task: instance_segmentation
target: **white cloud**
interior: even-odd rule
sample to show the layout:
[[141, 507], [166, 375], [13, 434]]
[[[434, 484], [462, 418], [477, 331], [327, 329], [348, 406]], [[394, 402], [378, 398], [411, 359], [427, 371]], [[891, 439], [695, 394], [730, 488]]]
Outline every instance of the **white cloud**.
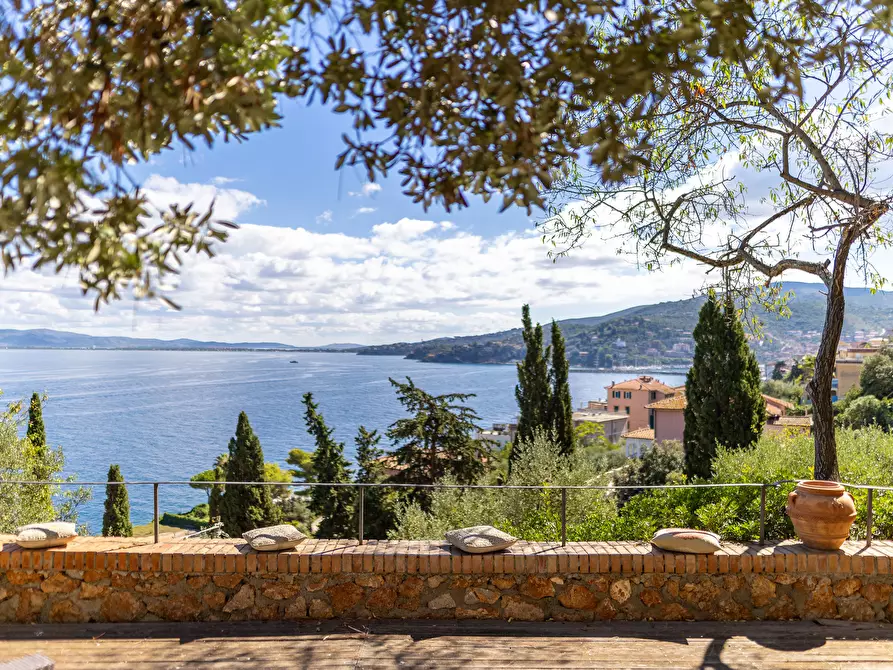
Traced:
[[333, 212], [330, 210], [326, 210], [316, 217], [315, 220], [317, 224], [327, 224], [332, 222], [333, 218]]
[[351, 191], [347, 193], [351, 197], [370, 197], [376, 194], [382, 190], [382, 186], [377, 183], [366, 183], [361, 187], [360, 191]]
[[237, 178], [233, 178], [221, 176], [217, 176], [212, 179], [212, 181], [215, 185], [224, 186], [228, 184], [239, 182], [244, 180]]
[[692, 264], [678, 264], [657, 274], [638, 268], [629, 257], [617, 256], [615, 244], [594, 238], [570, 256], [553, 263], [539, 233], [530, 230], [489, 237], [456, 228], [452, 223], [405, 218], [372, 226], [368, 233], [347, 234], [312, 229], [312, 221], [286, 221], [282, 227], [255, 225], [244, 221], [251, 208], [263, 202], [247, 192], [204, 184], [182, 184], [171, 178], [153, 177], [146, 181], [147, 194], [154, 203], [217, 201], [218, 210], [242, 223], [213, 259], [189, 257], [170, 297], [184, 308], [178, 314], [154, 302], [134, 303], [126, 300], [93, 313], [91, 300], [79, 294], [76, 271], [59, 277], [23, 270], [0, 279], [0, 321], [5, 327], [66, 329], [90, 333], [164, 338], [187, 337], [224, 340], [269, 340], [308, 345], [347, 340], [374, 343], [489, 332], [518, 326], [521, 304], [530, 302], [536, 319], [594, 316], [636, 305], [689, 297], [704, 284], [704, 270]]
[[373, 213], [377, 211], [377, 208], [369, 207], [360, 207], [354, 212], [354, 216], [358, 216]]

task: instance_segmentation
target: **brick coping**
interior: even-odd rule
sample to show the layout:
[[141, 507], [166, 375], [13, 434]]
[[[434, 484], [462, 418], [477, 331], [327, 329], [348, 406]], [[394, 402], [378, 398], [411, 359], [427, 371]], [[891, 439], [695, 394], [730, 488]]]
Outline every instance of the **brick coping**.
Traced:
[[113, 570], [135, 572], [258, 573], [404, 573], [408, 574], [657, 573], [679, 574], [802, 573], [893, 574], [893, 541], [874, 541], [870, 548], [863, 542], [846, 542], [841, 550], [828, 552], [808, 549], [795, 539], [762, 545], [725, 543], [720, 551], [711, 555], [689, 555], [663, 551], [643, 542], [569, 542], [564, 548], [558, 543], [520, 541], [507, 550], [491, 554], [466, 554], [442, 541], [368, 541], [360, 546], [356, 540], [308, 540], [289, 552], [254, 552], [242, 539], [169, 541], [155, 544], [150, 539], [78, 537], [64, 547], [40, 550], [21, 549], [11, 536], [0, 536], [0, 570]]

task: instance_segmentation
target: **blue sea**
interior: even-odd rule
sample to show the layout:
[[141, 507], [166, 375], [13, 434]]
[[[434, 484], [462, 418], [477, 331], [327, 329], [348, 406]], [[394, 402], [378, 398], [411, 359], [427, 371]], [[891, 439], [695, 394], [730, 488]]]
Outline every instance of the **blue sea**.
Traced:
[[[262, 443], [266, 460], [283, 464], [290, 448], [313, 449], [304, 427], [302, 394], [312, 392], [325, 418], [352, 457], [354, 436], [359, 425], [383, 431], [404, 413], [387, 378], [411, 377], [418, 386], [432, 393], [458, 392], [476, 394], [468, 403], [480, 413], [482, 425], [511, 420], [517, 411], [514, 395], [516, 371], [512, 365], [467, 365], [422, 363], [395, 357], [370, 357], [344, 353], [293, 353], [60, 350], [0, 350], [0, 385], [6, 401], [29, 397], [33, 391], [49, 394], [43, 411], [49, 443], [63, 447], [67, 472], [82, 481], [104, 481], [111, 463], [119, 464], [126, 480], [184, 480], [212, 466], [215, 457], [226, 451], [240, 411], [245, 411]], [[605, 397], [605, 386], [634, 374], [577, 372], [569, 376], [574, 405]], [[185, 486], [160, 487], [161, 511], [184, 511], [205, 500], [204, 493]], [[149, 523], [152, 516], [152, 486], [129, 487], [133, 524]], [[104, 487], [96, 487], [93, 499], [80, 514], [94, 533], [101, 527]], [[670, 385], [684, 382], [682, 375], [662, 374], [658, 377]]]

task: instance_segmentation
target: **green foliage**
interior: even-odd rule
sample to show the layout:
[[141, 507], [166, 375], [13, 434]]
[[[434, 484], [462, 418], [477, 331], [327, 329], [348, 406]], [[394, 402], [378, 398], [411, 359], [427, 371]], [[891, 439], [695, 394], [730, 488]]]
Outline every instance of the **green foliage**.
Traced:
[[[680, 489], [648, 492], [635, 496], [623, 508], [609, 534], [598, 539], [648, 539], [658, 528], [674, 526], [702, 528], [716, 532], [729, 540], [752, 541], [759, 537], [760, 487], [710, 489]], [[772, 483], [784, 480], [813, 479], [813, 445], [811, 437], [796, 433], [765, 436], [752, 448], [737, 450], [719, 449], [714, 464], [715, 475], [710, 481], [714, 483]], [[837, 439], [841, 465], [841, 481], [890, 487], [893, 482], [893, 436], [876, 427], [866, 429], [838, 431]], [[788, 493], [794, 489], [794, 484], [767, 487], [766, 537], [771, 540], [794, 537], [793, 527], [784, 511]], [[893, 538], [893, 496], [883, 493], [874, 498], [874, 529], [877, 537]], [[852, 488], [858, 515], [851, 537], [864, 537], [867, 492]]]
[[[405, 502], [398, 507], [397, 526], [391, 537], [414, 539], [438, 539], [451, 528], [488, 524], [527, 540], [554, 541], [560, 539], [560, 517], [561, 495], [557, 487], [606, 483], [605, 476], [579, 453], [564, 455], [557, 444], [542, 431], [538, 431], [531, 442], [516, 444], [517, 458], [507, 482], [512, 485], [544, 485], [551, 488], [544, 490], [502, 489], [444, 489], [433, 492], [427, 512], [418, 502]], [[604, 490], [569, 490], [567, 498], [568, 539], [583, 540], [592, 527], [601, 525], [614, 516], [614, 506]], [[455, 479], [445, 478], [442, 483], [456, 484]]]
[[[39, 452], [45, 448], [47, 443], [45, 427], [42, 415], [42, 407], [41, 396], [35, 392], [31, 396], [28, 412], [28, 423], [26, 436], [34, 450]], [[41, 456], [38, 452], [37, 457]]]
[[[685, 453], [681, 443], [673, 441], [655, 443], [641, 458], [628, 459], [626, 463], [613, 474], [614, 484], [618, 486], [657, 485], [664, 485], [671, 479], [676, 480], [680, 479], [684, 469]], [[621, 506], [631, 498], [641, 492], [641, 489], [619, 489], [617, 495], [618, 502]]]
[[803, 400], [805, 391], [803, 387], [795, 383], [771, 379], [763, 381], [760, 388], [762, 393], [771, 397], [787, 401], [797, 405], [801, 404]]
[[[410, 416], [399, 419], [390, 426], [387, 432], [395, 447], [394, 456], [401, 469], [393, 478], [400, 483], [430, 484], [449, 477], [460, 483], [472, 483], [482, 476], [492, 455], [490, 442], [472, 437], [482, 429], [477, 422], [479, 417], [473, 409], [464, 404], [473, 394], [450, 393], [437, 396], [432, 395], [417, 387], [409, 377], [405, 383], [389, 379], [397, 393], [398, 399]], [[414, 494], [423, 501], [429, 497], [426, 490], [419, 490]]]
[[[544, 352], [543, 331], [540, 324], [533, 325], [530, 315], [529, 304], [522, 307], [523, 338], [525, 350], [525, 358], [517, 364], [518, 383], [515, 390], [515, 394], [519, 410], [517, 441], [530, 441], [537, 430], [552, 430], [549, 423], [552, 391], [549, 382], [548, 360], [551, 351], [547, 346]], [[510, 460], [510, 465], [515, 460], [513, 456]]]
[[[52, 472], [47, 466], [47, 444], [45, 427], [42, 415], [42, 398], [38, 393], [34, 392], [31, 397], [28, 410], [28, 420], [26, 437], [30, 444], [29, 459], [33, 465], [35, 478], [46, 481], [50, 480]], [[38, 494], [44, 497], [43, 504], [47, 509], [52, 509], [52, 493], [49, 487], [41, 487]]]
[[761, 394], [759, 366], [747, 343], [744, 331], [731, 298], [726, 298], [723, 306], [712, 291], [701, 310], [698, 324], [694, 330], [695, 348], [694, 362], [687, 375], [684, 440], [685, 454], [685, 472], [687, 476], [709, 478], [711, 465], [718, 444], [732, 449], [750, 446], [760, 437], [765, 419], [765, 402]]
[[874, 426], [889, 430], [893, 427], [893, 401], [887, 399], [881, 400], [872, 395], [864, 395], [849, 402], [845, 410], [838, 415], [837, 420], [840, 425], [851, 428], [862, 428]]
[[[314, 439], [316, 447], [313, 455], [312, 470], [319, 482], [332, 483], [346, 483], [350, 481], [350, 471], [344, 455], [344, 445], [334, 440], [331, 430], [326, 424], [311, 393], [305, 393], [303, 397], [307, 430]], [[316, 536], [322, 538], [346, 538], [354, 536], [353, 522], [353, 493], [348, 487], [319, 487], [312, 488], [309, 506], [310, 511], [321, 517]]]
[[554, 429], [554, 437], [563, 455], [571, 454], [575, 446], [573, 411], [569, 382], [569, 366], [566, 354], [565, 342], [557, 322], [553, 319], [551, 329], [551, 346], [552, 362], [549, 374], [551, 385], [551, 392], [548, 421], [545, 429]]
[[873, 396], [880, 399], [886, 399], [893, 398], [893, 347], [885, 347], [867, 359], [863, 364], [860, 376], [860, 386], [864, 395]]
[[[105, 509], [103, 519], [102, 536], [130, 537], [134, 534], [130, 518], [130, 511], [129, 498], [126, 486], [122, 485], [108, 484], [106, 490]], [[124, 482], [119, 465], [114, 464], [109, 467], [108, 482]]]
[[158, 522], [162, 525], [189, 530], [198, 530], [209, 525], [212, 520], [208, 504], [204, 503], [196, 506], [186, 513], [175, 513], [165, 512]]
[[[225, 532], [234, 538], [249, 530], [278, 523], [281, 517], [278, 509], [273, 503], [270, 487], [246, 485], [227, 485], [222, 497], [220, 513]], [[226, 467], [226, 481], [234, 482], [265, 481], [265, 474], [263, 453], [260, 441], [253, 431], [245, 412], [241, 412], [238, 419], [235, 437], [230, 440], [228, 452], [229, 456]]]
[[[0, 533], [13, 533], [17, 527], [25, 524], [55, 520], [77, 522], [78, 507], [91, 498], [91, 490], [83, 487], [61, 491], [59, 486], [33, 485], [4, 485], [0, 482]], [[35, 481], [75, 481], [75, 475], [63, 479], [60, 474], [64, 468], [64, 458], [61, 448], [34, 449], [29, 439], [20, 437], [19, 430], [20, 424], [24, 422], [21, 403], [12, 403], [0, 412], [0, 480]]]
[[289, 451], [285, 462], [295, 467], [290, 471], [295, 480], [303, 482], [313, 482], [317, 481], [316, 476], [313, 470], [313, 453], [298, 448]]
[[[394, 527], [397, 495], [393, 490], [381, 487], [366, 487], [364, 494], [364, 536], [370, 539], [385, 539]], [[355, 479], [356, 483], [380, 483], [384, 481], [383, 467], [380, 458], [385, 454], [378, 446], [382, 437], [374, 430], [369, 432], [364, 426], [360, 426], [355, 441], [358, 470]], [[357, 519], [354, 527], [359, 527]], [[358, 506], [355, 513], [359, 514]]]
[[784, 379], [786, 368], [787, 370], [786, 362], [782, 360], [783, 361], [778, 361], [774, 364], [771, 376], [771, 381], [781, 381]]

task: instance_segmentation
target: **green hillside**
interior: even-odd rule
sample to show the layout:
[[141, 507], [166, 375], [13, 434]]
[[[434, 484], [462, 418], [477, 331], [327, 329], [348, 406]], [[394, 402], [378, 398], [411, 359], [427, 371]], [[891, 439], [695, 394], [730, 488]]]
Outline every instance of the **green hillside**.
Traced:
[[[691, 334], [704, 298], [690, 299], [635, 307], [607, 315], [560, 321], [571, 365], [579, 367], [607, 368], [619, 366], [684, 365], [690, 364], [693, 343]], [[751, 343], [760, 361], [767, 362], [814, 352], [817, 348], [824, 319], [825, 303], [822, 284], [786, 283], [783, 289], [795, 292], [789, 304], [793, 315], [779, 320], [774, 314], [761, 313], [766, 338]], [[416, 343], [400, 343], [362, 348], [357, 353], [361, 355], [396, 355], [429, 362], [485, 363], [508, 363], [522, 358], [523, 348], [520, 328], [506, 331], [466, 337], [442, 338]], [[882, 332], [893, 328], [893, 292], [872, 293], [867, 289], [846, 289], [847, 304], [843, 341], [856, 339], [859, 332]]]

